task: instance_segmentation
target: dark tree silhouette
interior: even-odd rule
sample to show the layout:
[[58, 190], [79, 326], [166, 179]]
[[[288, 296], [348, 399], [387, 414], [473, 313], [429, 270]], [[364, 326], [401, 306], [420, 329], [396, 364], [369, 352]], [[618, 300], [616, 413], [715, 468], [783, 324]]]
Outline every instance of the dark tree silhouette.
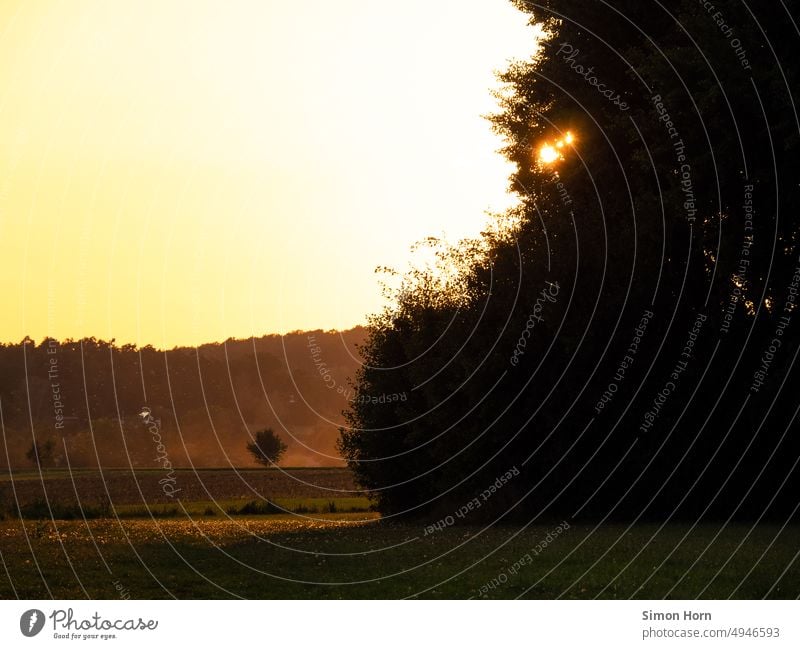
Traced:
[[[540, 515], [627, 518], [788, 516], [797, 508], [799, 436], [791, 434], [799, 380], [793, 365], [799, 339], [797, 314], [800, 187], [795, 180], [800, 137], [797, 115], [800, 60], [795, 54], [797, 1], [755, 6], [732, 0], [715, 1], [726, 29], [698, 2], [519, 0], [513, 3], [549, 33], [534, 59], [514, 62], [501, 74], [500, 111], [491, 121], [506, 141], [504, 153], [515, 166], [509, 186], [521, 199], [485, 236], [440, 254], [443, 271], [409, 273], [390, 307], [373, 317], [339, 447], [362, 485], [370, 490], [384, 514], [434, 517], [454, 513], [515, 466], [520, 473], [465, 517], [530, 519]], [[563, 137], [570, 130], [577, 140], [556, 165], [537, 164], [538, 147]], [[408, 401], [378, 403], [370, 396], [407, 391]]]
[[41, 467], [45, 467], [51, 465], [54, 460], [55, 443], [52, 439], [48, 439], [42, 442], [33, 442], [26, 453], [26, 457], [34, 466]]
[[255, 433], [254, 437], [254, 441], [247, 443], [247, 449], [252, 455], [256, 462], [268, 467], [276, 465], [287, 449], [286, 445], [278, 435], [269, 427]]

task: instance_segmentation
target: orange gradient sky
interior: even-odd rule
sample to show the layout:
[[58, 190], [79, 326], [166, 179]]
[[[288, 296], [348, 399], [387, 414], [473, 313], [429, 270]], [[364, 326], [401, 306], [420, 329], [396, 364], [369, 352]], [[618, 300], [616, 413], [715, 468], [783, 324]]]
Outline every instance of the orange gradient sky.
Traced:
[[535, 32], [507, 0], [378, 2], [370, 0], [310, 0], [211, 2], [77, 0], [73, 2], [6, 0], [0, 4], [0, 279], [4, 304], [0, 341], [91, 336], [165, 347], [294, 330], [353, 327], [383, 304], [375, 266], [407, 267], [411, 244], [427, 235], [446, 235], [449, 240], [479, 233], [486, 222], [485, 210], [505, 208], [508, 166], [495, 151], [501, 144], [481, 115], [494, 111], [494, 72], [510, 58], [531, 56]]

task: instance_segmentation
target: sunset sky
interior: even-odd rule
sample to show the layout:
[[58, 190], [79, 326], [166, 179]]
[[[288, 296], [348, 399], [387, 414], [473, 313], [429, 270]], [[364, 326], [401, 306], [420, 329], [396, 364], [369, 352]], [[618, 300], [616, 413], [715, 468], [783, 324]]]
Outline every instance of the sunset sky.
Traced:
[[0, 341], [91, 336], [165, 347], [294, 330], [353, 327], [382, 304], [375, 266], [407, 267], [410, 245], [425, 236], [446, 234], [451, 240], [478, 233], [486, 221], [485, 210], [507, 206], [507, 165], [495, 151], [501, 144], [481, 115], [494, 111], [494, 73], [513, 57], [528, 57], [534, 50], [534, 31], [507, 0], [378, 2], [370, 0], [310, 0], [211, 2], [77, 0], [73, 2], [5, 0], [0, 8], [0, 278], [4, 304]]

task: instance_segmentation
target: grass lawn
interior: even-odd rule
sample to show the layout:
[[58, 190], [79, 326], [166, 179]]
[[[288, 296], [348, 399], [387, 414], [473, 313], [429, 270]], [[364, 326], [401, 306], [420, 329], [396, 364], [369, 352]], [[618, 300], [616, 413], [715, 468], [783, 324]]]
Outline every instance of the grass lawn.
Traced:
[[697, 598], [796, 598], [800, 593], [800, 527], [734, 526], [670, 524], [659, 531], [656, 525], [637, 525], [629, 531], [622, 525], [589, 526], [575, 524], [555, 534], [556, 524], [522, 527], [451, 527], [428, 534], [419, 526], [381, 523], [374, 513], [324, 513], [307, 515], [227, 516], [221, 512], [217, 516], [39, 521], [0, 521], [0, 598], [117, 598], [120, 592], [131, 598], [471, 598]]

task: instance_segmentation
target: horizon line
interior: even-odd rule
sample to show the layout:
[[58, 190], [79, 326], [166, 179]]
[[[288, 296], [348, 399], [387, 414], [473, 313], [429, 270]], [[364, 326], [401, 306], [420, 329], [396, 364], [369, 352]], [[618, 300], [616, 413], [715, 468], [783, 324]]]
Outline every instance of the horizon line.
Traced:
[[76, 343], [89, 340], [110, 345], [117, 348], [132, 346], [138, 350], [151, 348], [157, 351], [171, 351], [190, 348], [194, 349], [211, 345], [223, 345], [229, 343], [240, 342], [271, 337], [285, 337], [318, 332], [325, 334], [347, 333], [359, 329], [367, 329], [369, 324], [357, 324], [344, 329], [324, 329], [320, 328], [312, 329], [295, 329], [281, 333], [266, 333], [242, 337], [231, 336], [223, 340], [209, 341], [193, 345], [191, 344], [175, 345], [170, 348], [159, 347], [151, 343], [140, 345], [136, 343], [120, 342], [114, 338], [108, 339], [98, 338], [94, 336], [84, 336], [80, 338], [72, 338], [68, 337], [60, 340], [52, 336], [45, 336], [37, 343], [36, 339], [27, 335], [17, 342], [11, 341], [0, 341], [0, 347], [6, 347], [22, 345], [29, 343], [35, 347], [39, 347], [48, 341], [54, 341], [59, 345]]

